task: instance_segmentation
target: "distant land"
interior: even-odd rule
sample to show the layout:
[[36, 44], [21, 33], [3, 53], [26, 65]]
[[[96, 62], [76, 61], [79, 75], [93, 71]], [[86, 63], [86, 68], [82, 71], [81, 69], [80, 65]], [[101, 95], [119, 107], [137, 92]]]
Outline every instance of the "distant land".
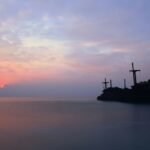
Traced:
[[[120, 102], [137, 103], [150, 103], [150, 80], [137, 83], [137, 79], [136, 74], [137, 72], [142, 71], [134, 68], [134, 63], [132, 63], [132, 70], [129, 71], [132, 72], [133, 76], [133, 82], [134, 84], [130, 89], [126, 87], [126, 79], [124, 79], [124, 88], [114, 87], [112, 87], [112, 83], [111, 79], [109, 83], [106, 79], [106, 77], [104, 82], [102, 82], [104, 85], [105, 86], [102, 94], [99, 96], [97, 98], [98, 101], [116, 101]], [[107, 87], [107, 86], [110, 82], [110, 87]]]

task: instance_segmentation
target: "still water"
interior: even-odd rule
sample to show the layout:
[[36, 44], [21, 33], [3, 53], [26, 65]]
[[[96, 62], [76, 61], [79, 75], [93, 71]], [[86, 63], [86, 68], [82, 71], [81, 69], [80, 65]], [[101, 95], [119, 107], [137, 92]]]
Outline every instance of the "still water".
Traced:
[[105, 102], [98, 102], [95, 100], [87, 101], [83, 101], [79, 99], [71, 101], [63, 99], [63, 101], [55, 101], [55, 98], [0, 98], [0, 149], [3, 150], [150, 150], [150, 105], [139, 105]]

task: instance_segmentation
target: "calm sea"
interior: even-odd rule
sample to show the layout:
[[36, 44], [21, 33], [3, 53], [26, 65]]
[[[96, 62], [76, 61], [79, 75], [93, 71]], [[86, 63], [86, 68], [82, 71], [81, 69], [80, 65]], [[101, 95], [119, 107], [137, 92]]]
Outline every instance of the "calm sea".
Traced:
[[0, 98], [0, 150], [150, 150], [150, 105], [138, 105], [118, 103], [106, 102], [98, 102], [94, 99], [90, 99], [86, 100], [82, 98], [44, 98]]

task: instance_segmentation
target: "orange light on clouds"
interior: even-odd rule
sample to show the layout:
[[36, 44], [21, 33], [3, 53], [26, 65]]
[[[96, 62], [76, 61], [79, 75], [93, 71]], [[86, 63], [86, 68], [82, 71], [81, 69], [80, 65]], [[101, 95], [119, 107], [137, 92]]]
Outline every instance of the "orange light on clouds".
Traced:
[[[23, 61], [22, 62], [12, 59], [14, 60], [6, 61], [1, 61], [0, 64], [0, 72], [1, 76], [0, 81], [0, 88], [2, 88], [6, 86], [4, 85], [14, 84], [22, 82], [30, 82], [35, 83], [33, 82], [48, 81], [57, 81], [55, 82], [63, 81], [65, 74], [63, 77], [63, 73], [66, 67], [62, 62], [63, 62], [63, 60], [57, 60], [51, 61], [45, 60], [47, 61], [41, 60], [37, 60], [33, 59], [33, 60], [27, 62]], [[59, 62], [61, 61], [61, 63]]]

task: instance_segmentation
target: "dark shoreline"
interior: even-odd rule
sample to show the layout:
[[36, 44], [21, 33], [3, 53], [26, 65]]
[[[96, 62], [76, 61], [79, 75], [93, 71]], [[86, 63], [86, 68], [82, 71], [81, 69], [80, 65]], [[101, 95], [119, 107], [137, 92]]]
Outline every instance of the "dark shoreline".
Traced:
[[137, 85], [132, 86], [131, 89], [125, 88], [124, 89], [116, 87], [104, 89], [102, 94], [99, 96], [97, 98], [98, 101], [109, 101], [122, 102], [126, 103], [141, 104], [150, 104], [150, 80], [142, 82], [135, 84]]

